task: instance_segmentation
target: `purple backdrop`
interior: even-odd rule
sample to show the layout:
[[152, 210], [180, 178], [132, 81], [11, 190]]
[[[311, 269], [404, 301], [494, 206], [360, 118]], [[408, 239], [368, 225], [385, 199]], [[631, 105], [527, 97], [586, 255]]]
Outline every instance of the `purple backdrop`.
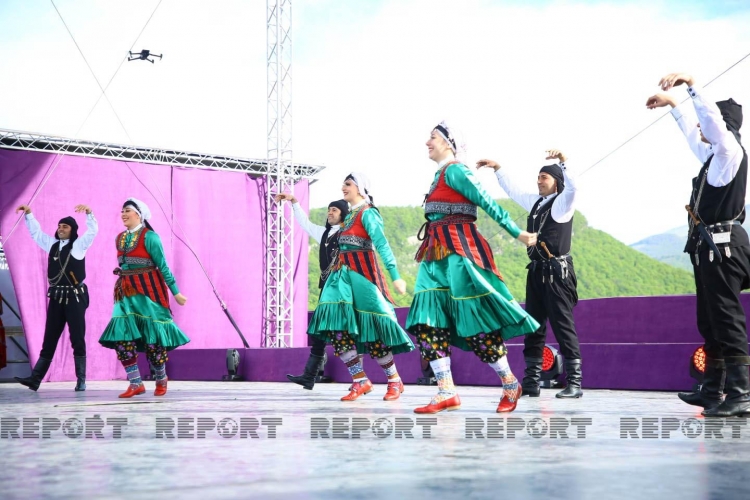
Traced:
[[[112, 290], [115, 278], [111, 271], [116, 267], [114, 238], [123, 229], [119, 214], [123, 202], [129, 197], [141, 199], [149, 205], [153, 214], [151, 222], [162, 238], [168, 262], [182, 291], [190, 301], [182, 308], [172, 301], [176, 321], [192, 340], [184, 349], [197, 349], [242, 347], [241, 341], [220, 308], [209, 283], [192, 253], [170, 233], [168, 220], [173, 223], [175, 233], [191, 244], [251, 346], [260, 346], [264, 303], [263, 270], [265, 240], [262, 236], [262, 211], [265, 183], [264, 179], [253, 179], [241, 172], [225, 172], [69, 156], [64, 156], [32, 206], [33, 212], [45, 231], [52, 235], [60, 218], [73, 214], [75, 204], [83, 203], [91, 206], [99, 223], [99, 233], [86, 257], [87, 279], [91, 294], [91, 305], [87, 313], [88, 378], [92, 380], [124, 379], [124, 373], [113, 352], [100, 346], [97, 341], [112, 313]], [[42, 342], [46, 312], [46, 255], [31, 239], [23, 221], [4, 245], [21, 314], [32, 364], [36, 361]], [[0, 233], [5, 241], [17, 218], [15, 207], [29, 200], [57, 155], [0, 149]], [[294, 320], [294, 343], [299, 346], [306, 345], [308, 237], [298, 229], [295, 233], [294, 296], [296, 314]], [[72, 351], [66, 329], [58, 346], [55, 358], [46, 380], [74, 380]], [[297, 184], [295, 193], [304, 207], [308, 205], [308, 183]], [[81, 232], [85, 231], [85, 215], [75, 214]]]

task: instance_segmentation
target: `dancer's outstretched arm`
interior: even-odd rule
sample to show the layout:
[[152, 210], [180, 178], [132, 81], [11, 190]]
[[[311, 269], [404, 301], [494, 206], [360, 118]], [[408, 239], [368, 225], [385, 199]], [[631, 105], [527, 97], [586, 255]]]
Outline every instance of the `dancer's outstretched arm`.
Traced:
[[39, 222], [34, 216], [29, 205], [21, 205], [15, 212], [24, 211], [25, 215], [25, 222], [28, 229], [34, 242], [36, 242], [38, 246], [47, 252], [51, 251], [50, 250], [57, 241], [54, 237], [44, 233]]
[[460, 193], [476, 205], [480, 207], [497, 223], [505, 230], [514, 237], [528, 246], [532, 245], [536, 243], [536, 236], [520, 229], [511, 218], [508, 212], [498, 205], [484, 189], [469, 168], [462, 164], [453, 164], [448, 166], [445, 172], [445, 179], [448, 185], [455, 190]]
[[275, 202], [288, 201], [292, 203], [293, 214], [297, 222], [307, 234], [317, 242], [320, 242], [325, 232], [326, 227], [315, 224], [310, 221], [308, 216], [301, 207], [296, 197], [293, 195], [286, 193], [281, 193], [275, 196]]

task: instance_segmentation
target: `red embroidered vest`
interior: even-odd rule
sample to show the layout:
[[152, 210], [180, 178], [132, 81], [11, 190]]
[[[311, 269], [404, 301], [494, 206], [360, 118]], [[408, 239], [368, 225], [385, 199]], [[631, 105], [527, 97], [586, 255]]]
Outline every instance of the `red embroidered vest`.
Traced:
[[145, 247], [145, 238], [146, 234], [150, 229], [143, 227], [136, 232], [134, 238], [126, 249], [126, 244], [127, 230], [121, 233], [116, 237], [117, 258], [120, 265], [126, 264], [138, 266], [155, 266]]
[[449, 186], [445, 180], [445, 172], [449, 165], [460, 163], [456, 161], [449, 163], [442, 167], [437, 182], [433, 184], [425, 200], [425, 214], [435, 213], [439, 213], [448, 215], [461, 214], [470, 216], [476, 219], [478, 213], [477, 206], [461, 194]]
[[385, 278], [373, 250], [373, 243], [362, 222], [362, 214], [373, 207], [366, 206], [354, 216], [349, 225], [344, 228], [339, 239], [339, 245], [347, 245], [357, 247], [356, 249], [341, 249], [339, 255], [339, 262], [337, 267], [346, 266], [361, 275], [374, 284], [391, 304], [396, 304], [387, 285]]
[[119, 277], [115, 284], [114, 295], [115, 302], [119, 301], [126, 297], [131, 297], [137, 294], [143, 295], [165, 308], [169, 310], [169, 290], [160, 271], [155, 266], [145, 247], [145, 235], [150, 230], [144, 227], [135, 233], [130, 245], [126, 246], [127, 231], [119, 234], [116, 240], [117, 255], [120, 266], [124, 264], [139, 266], [139, 268], [126, 270], [118, 268], [114, 271]]
[[[435, 221], [427, 221], [418, 234], [418, 238], [423, 240], [415, 256], [416, 262], [440, 260], [453, 253], [457, 253], [483, 269], [491, 271], [501, 279], [503, 278], [496, 265], [491, 247], [484, 237], [478, 231], [475, 222], [478, 214], [477, 206], [460, 193], [451, 188], [445, 181], [445, 172], [448, 166], [456, 162], [450, 162], [442, 168], [437, 181], [433, 184], [425, 201], [425, 214], [434, 213], [444, 214], [447, 216]], [[424, 230], [424, 238], [421, 237]]]
[[348, 225], [345, 226], [339, 238], [339, 246], [344, 245], [355, 246], [365, 250], [372, 250], [373, 246], [372, 241], [362, 222], [362, 216], [365, 211], [371, 209], [371, 205], [367, 205], [356, 214]]

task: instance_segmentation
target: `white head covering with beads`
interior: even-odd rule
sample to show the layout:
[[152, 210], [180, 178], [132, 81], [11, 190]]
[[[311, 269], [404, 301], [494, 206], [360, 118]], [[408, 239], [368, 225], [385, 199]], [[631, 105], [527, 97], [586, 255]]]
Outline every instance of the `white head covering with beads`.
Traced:
[[358, 187], [360, 193], [365, 199], [368, 203], [372, 204], [372, 199], [369, 193], [371, 187], [369, 179], [364, 173], [360, 172], [351, 172], [347, 178], [351, 178]]
[[465, 162], [467, 154], [467, 146], [463, 134], [456, 128], [447, 124], [445, 120], [442, 120], [434, 129], [449, 145], [455, 156], [458, 161]]
[[126, 200], [126, 204], [128, 201], [134, 203], [137, 207], [132, 207], [139, 215], [142, 222], [149, 220], [152, 216], [151, 212], [148, 206], [142, 201], [131, 197]]

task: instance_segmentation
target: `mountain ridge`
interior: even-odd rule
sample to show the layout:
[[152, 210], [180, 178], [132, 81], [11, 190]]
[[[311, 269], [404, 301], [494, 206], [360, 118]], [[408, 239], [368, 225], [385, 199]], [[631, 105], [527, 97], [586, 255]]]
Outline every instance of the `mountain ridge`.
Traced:
[[[660, 262], [621, 242], [605, 232], [590, 227], [584, 215], [576, 211], [573, 227], [573, 242], [571, 251], [578, 280], [579, 298], [594, 298], [618, 296], [639, 296], [684, 294], [695, 293], [692, 274], [666, 263]], [[402, 307], [411, 305], [418, 266], [413, 257], [418, 247], [417, 232], [424, 222], [423, 209], [419, 207], [400, 207], [384, 206], [379, 208], [385, 222], [385, 233], [396, 259], [400, 274], [407, 284], [407, 294], [403, 296], [394, 294], [397, 306]], [[477, 223], [479, 230], [487, 239], [494, 252], [496, 262], [511, 292], [519, 301], [523, 301], [525, 296], [526, 266], [529, 262], [524, 245], [514, 239], [481, 211]], [[309, 297], [308, 305], [312, 310], [317, 304], [319, 290], [317, 286], [320, 271], [318, 267], [318, 243], [310, 239], [309, 277], [308, 281]], [[506, 198], [497, 202], [507, 211], [520, 227], [525, 227], [526, 212], [517, 204]], [[310, 210], [310, 220], [322, 224], [325, 220], [326, 208], [318, 208]]]

